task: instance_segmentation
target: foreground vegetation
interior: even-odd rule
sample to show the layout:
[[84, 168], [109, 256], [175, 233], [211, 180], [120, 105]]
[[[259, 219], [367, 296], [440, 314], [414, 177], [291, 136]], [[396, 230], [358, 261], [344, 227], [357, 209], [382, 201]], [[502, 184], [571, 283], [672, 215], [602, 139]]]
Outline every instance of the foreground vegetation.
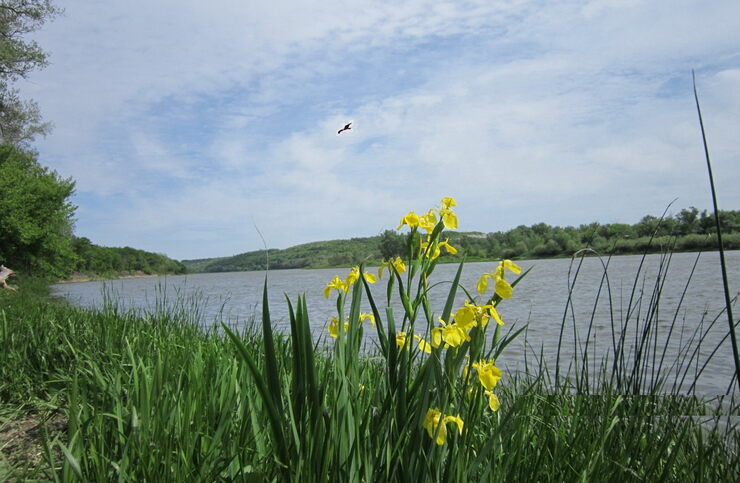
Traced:
[[[557, 257], [569, 257], [579, 249], [590, 248], [602, 254], [628, 254], [659, 253], [666, 250], [678, 252], [714, 250], [718, 248], [713, 215], [693, 207], [682, 210], [673, 216], [658, 217], [647, 215], [634, 225], [593, 223], [576, 227], [555, 227], [542, 223], [529, 226], [520, 226], [505, 232], [486, 233], [472, 232], [454, 232], [449, 234], [449, 239], [457, 248], [457, 254], [442, 253], [441, 257], [447, 262], [511, 259], [527, 259]], [[307, 243], [285, 249], [269, 249], [269, 269], [320, 268], [379, 263], [397, 256], [403, 256], [406, 243], [405, 236], [388, 229], [379, 236]], [[227, 257], [181, 261], [192, 272], [215, 272], [265, 270], [267, 263], [264, 249]], [[740, 249], [740, 210], [718, 210], [723, 229], [725, 249]]]
[[[326, 345], [309, 332], [309, 318], [303, 298], [291, 302], [291, 334], [272, 334], [269, 309], [265, 303], [261, 327], [201, 329], [197, 306], [184, 304], [174, 311], [137, 314], [110, 305], [97, 312], [42, 301], [28, 280], [19, 280], [20, 291], [0, 293], [0, 395], [3, 425], [31, 415], [39, 424], [38, 451], [43, 455], [34, 465], [28, 455], [3, 451], [0, 478], [45, 478], [57, 480], [192, 481], [236, 480], [375, 481], [488, 481], [517, 478], [529, 481], [616, 480], [639, 481], [735, 481], [739, 478], [737, 406], [733, 398], [707, 399], [685, 392], [659, 378], [644, 378], [673, 363], [673, 355], [661, 354], [652, 306], [660, 303], [660, 292], [636, 296], [635, 302], [647, 305], [641, 317], [628, 309], [612, 354], [599, 355], [599, 372], [592, 374], [588, 350], [577, 351], [574, 359], [550, 368], [532, 362], [529, 373], [505, 374], [498, 367], [516, 333], [506, 332], [495, 308], [502, 303], [516, 303], [516, 288], [524, 276], [510, 260], [482, 277], [477, 287], [462, 287], [450, 280], [448, 301], [441, 315], [430, 312], [426, 281], [443, 251], [456, 249], [441, 236], [442, 228], [457, 226], [449, 198], [438, 211], [419, 217], [411, 213], [403, 218], [411, 232], [408, 256], [385, 265], [382, 279], [358, 267], [329, 281], [324, 291], [337, 307], [337, 316], [327, 324]], [[387, 300], [370, 300], [371, 314], [360, 313], [360, 300], [370, 296], [369, 283], [388, 283], [388, 297], [399, 295], [405, 309], [395, 314]], [[690, 368], [700, 363], [688, 345], [675, 359]], [[368, 331], [377, 331], [378, 345], [363, 357]], [[454, 293], [465, 290], [469, 303], [454, 308]], [[620, 349], [629, 341], [647, 349], [631, 355]]]

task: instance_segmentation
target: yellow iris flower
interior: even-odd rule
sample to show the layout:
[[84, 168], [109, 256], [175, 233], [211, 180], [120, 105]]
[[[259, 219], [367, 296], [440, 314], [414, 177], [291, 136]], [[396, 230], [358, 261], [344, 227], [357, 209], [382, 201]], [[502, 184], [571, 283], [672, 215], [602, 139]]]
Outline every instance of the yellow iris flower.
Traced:
[[397, 347], [401, 349], [405, 347], [406, 339], [406, 332], [402, 331], [399, 331], [396, 335], [396, 339], [395, 337]]
[[453, 318], [456, 323], [464, 330], [468, 333], [474, 326], [485, 327], [488, 323], [491, 317], [500, 325], [504, 325], [503, 321], [496, 310], [493, 305], [476, 305], [466, 301], [464, 306], [458, 309]]
[[453, 230], [458, 228], [458, 219], [455, 213], [448, 209], [443, 209], [440, 213], [445, 228], [449, 229], [453, 229]]
[[[352, 267], [348, 275], [347, 274], [346, 282], [348, 286], [352, 285], [359, 280], [360, 271], [358, 266], [354, 266], [356, 267]], [[364, 271], [363, 275], [366, 281], [371, 284], [376, 282], [376, 278], [374, 274], [365, 272]]]
[[441, 209], [444, 210], [449, 209], [449, 208], [457, 205], [456, 200], [452, 197], [444, 197], [441, 201]]
[[[442, 327], [438, 328], [440, 337], [448, 346], [457, 347], [466, 341], [471, 341], [470, 337], [465, 330], [455, 322], [451, 323], [446, 323], [440, 317], [439, 319]], [[433, 328], [432, 334], [434, 343], [435, 331]]]
[[324, 294], [325, 298], [329, 298], [331, 290], [334, 290], [346, 292], [348, 291], [348, 284], [337, 276], [335, 276], [327, 285], [324, 289]]
[[494, 360], [485, 360], [481, 359], [478, 363], [473, 363], [472, 367], [477, 371], [480, 383], [484, 386], [486, 390], [490, 391], [495, 387], [502, 376], [502, 371], [494, 365]]
[[424, 340], [421, 336], [418, 335], [414, 335], [414, 340], [415, 338], [418, 342], [418, 348], [423, 351], [430, 354], [432, 351], [432, 346]]
[[503, 267], [504, 268], [508, 269], [514, 273], [517, 274], [521, 273], [521, 267], [520, 267], [513, 262], [514, 261], [507, 259], [505, 259], [501, 261], [499, 265]]
[[[454, 246], [450, 245], [448, 239], [437, 243], [433, 247], [433, 251], [432, 251], [426, 255], [433, 261], [441, 255], [441, 248], [444, 248], [447, 253], [452, 254], [456, 254], [458, 251]], [[421, 251], [427, 251], [429, 244], [429, 240], [420, 244]]]
[[[339, 329], [339, 321], [337, 317], [332, 317], [327, 327], [329, 334], [332, 338], [337, 338]], [[375, 319], [373, 314], [364, 313], [360, 313], [359, 318], [360, 323], [367, 321], [369, 322], [371, 326], [375, 327]], [[349, 322], [345, 320], [343, 328], [345, 333], [349, 330]]]
[[419, 217], [419, 227], [430, 233], [433, 231], [437, 223], [437, 219], [436, 215], [433, 210], [429, 210], [426, 215]]
[[495, 280], [495, 286], [494, 290], [501, 298], [506, 299], [510, 298], [513, 294], [513, 287], [504, 279], [505, 269], [508, 269], [514, 273], [518, 274], [521, 272], [521, 268], [512, 261], [507, 259], [500, 262], [496, 269], [491, 273], [484, 273], [479, 280], [476, 288], [481, 295], [486, 292], [488, 285], [488, 279], [491, 278]]
[[387, 262], [383, 262], [380, 266], [378, 270], [378, 278], [382, 278], [383, 271], [387, 266], [388, 268], [392, 265], [399, 274], [406, 272], [406, 267], [402, 259], [398, 256]]
[[399, 225], [395, 230], [400, 230], [405, 224], [411, 228], [419, 226], [420, 222], [419, 216], [414, 213], [414, 211], [410, 211], [409, 213], [402, 218]]
[[[332, 317], [329, 323], [327, 328], [329, 335], [333, 338], [337, 338], [339, 330], [339, 321], [337, 317]], [[345, 322], [343, 326], [345, 334], [349, 329], [349, 322]]]
[[445, 444], [447, 436], [447, 430], [446, 425], [451, 422], [455, 423], [458, 427], [459, 434], [462, 434], [464, 423], [462, 419], [458, 416], [445, 415], [437, 409], [430, 408], [425, 415], [423, 426], [427, 431], [430, 437], [435, 439], [436, 445], [441, 445]]
[[367, 320], [368, 320], [372, 327], [376, 327], [375, 326], [376, 321], [374, 315], [369, 313], [360, 313], [359, 315], [359, 319], [361, 323]]

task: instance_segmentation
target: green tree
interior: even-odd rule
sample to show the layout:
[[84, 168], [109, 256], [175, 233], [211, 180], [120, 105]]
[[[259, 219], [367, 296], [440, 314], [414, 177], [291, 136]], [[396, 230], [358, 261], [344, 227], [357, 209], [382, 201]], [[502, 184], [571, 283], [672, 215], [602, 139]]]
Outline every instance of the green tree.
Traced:
[[688, 209], [683, 209], [675, 216], [678, 232], [681, 235], [687, 235], [699, 232], [700, 229], [699, 224], [699, 210], [693, 206]]
[[61, 179], [58, 174], [40, 165], [32, 154], [4, 144], [0, 149], [0, 262], [15, 268], [31, 271], [41, 275], [62, 276], [73, 268], [75, 256], [72, 246], [73, 215], [75, 208], [69, 200], [74, 191], [74, 182], [70, 179]]
[[61, 12], [52, 5], [50, 0], [1, 0], [0, 5], [0, 142], [24, 148], [28, 148], [35, 135], [46, 134], [50, 129], [50, 124], [43, 122], [37, 105], [34, 101], [20, 99], [18, 90], [12, 84], [20, 78], [26, 78], [30, 72], [47, 64], [47, 55], [36, 42], [24, 39], [25, 35], [40, 28], [44, 22]]
[[386, 230], [380, 235], [379, 248], [381, 255], [384, 260], [389, 260], [397, 256], [403, 257], [405, 255], [406, 245], [406, 237], [393, 230]]

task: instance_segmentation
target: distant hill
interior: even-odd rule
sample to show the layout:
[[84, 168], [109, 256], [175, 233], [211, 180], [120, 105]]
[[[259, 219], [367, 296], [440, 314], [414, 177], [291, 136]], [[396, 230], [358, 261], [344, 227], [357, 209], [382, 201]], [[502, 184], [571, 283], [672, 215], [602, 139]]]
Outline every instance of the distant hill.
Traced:
[[154, 275], [187, 273], [188, 269], [181, 263], [162, 254], [158, 254], [128, 247], [105, 247], [93, 244], [89, 239], [82, 237], [75, 237], [72, 241], [72, 247], [74, 254], [74, 259], [71, 265], [71, 278], [79, 278], [84, 275], [96, 277], [109, 277], [113, 278], [124, 275], [137, 274]]
[[[269, 249], [269, 269], [312, 268], [316, 268], [351, 265], [366, 262], [377, 261], [381, 259], [379, 247], [380, 236], [361, 238], [353, 238], [349, 240], [339, 240], [312, 242], [284, 249]], [[192, 260], [182, 260], [183, 264], [191, 271], [198, 272], [216, 272], [262, 270], [266, 268], [267, 259], [265, 250], [257, 250], [223, 258]]]
[[[692, 207], [663, 219], [650, 215], [644, 217], [635, 225], [593, 223], [576, 227], [560, 227], [539, 223], [529, 226], [521, 225], [505, 232], [490, 233], [445, 231], [443, 238], [449, 237], [450, 243], [458, 249], [457, 255], [442, 254], [443, 261], [457, 261], [464, 257], [469, 261], [526, 258], [568, 257], [581, 248], [591, 248], [602, 254], [620, 254], [658, 252], [667, 249], [678, 251], [712, 250], [717, 248], [713, 215]], [[379, 236], [314, 242], [283, 249], [256, 250], [229, 257], [180, 261], [191, 272], [215, 272], [265, 270], [268, 254], [270, 269], [308, 268], [321, 268], [356, 265], [360, 263], [376, 264], [394, 254], [402, 254], [406, 235], [391, 230], [387, 230]], [[740, 249], [740, 210], [719, 210], [725, 249]]]

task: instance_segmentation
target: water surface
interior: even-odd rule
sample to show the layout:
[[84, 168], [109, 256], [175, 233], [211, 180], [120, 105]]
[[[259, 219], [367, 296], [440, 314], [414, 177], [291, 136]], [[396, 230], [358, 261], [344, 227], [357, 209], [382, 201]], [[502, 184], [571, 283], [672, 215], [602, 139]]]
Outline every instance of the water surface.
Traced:
[[[689, 370], [687, 378], [690, 382], [713, 350], [718, 349], [699, 380], [696, 390], [704, 394], [724, 394], [734, 370], [726, 315], [722, 314], [724, 303], [718, 252], [673, 254], [671, 258], [659, 255], [614, 257], [610, 260], [584, 258], [576, 282], [572, 283], [577, 267], [568, 259], [516, 261], [523, 269], [533, 269], [515, 289], [513, 298], [500, 304], [499, 311], [506, 323], [505, 330], [527, 326], [526, 338], [520, 337], [506, 349], [498, 363], [511, 371], [525, 369], [525, 361], [530, 367], [542, 355], [550, 368], [554, 370], [562, 319], [567, 319], [560, 355], [564, 370], [575, 354], [587, 353], [592, 365], [600, 362], [613, 348], [614, 337], [629, 312], [630, 328], [639, 320], [645, 320], [650, 309], [659, 332], [655, 349], [659, 356], [665, 351], [663, 367], [672, 378]], [[53, 285], [53, 293], [81, 306], [101, 308], [106, 297], [113, 298], [120, 307], [153, 310], [160, 306], [197, 301], [201, 323], [205, 326], [225, 321], [239, 324], [260, 317], [264, 272], [231, 272], [61, 284]], [[270, 309], [275, 330], [288, 332], [286, 295], [294, 302], [299, 294], [305, 294], [313, 332], [316, 337], [325, 337], [327, 320], [336, 313], [335, 297], [324, 299], [323, 288], [334, 275], [346, 276], [347, 269], [274, 270], [267, 274]], [[467, 263], [460, 282], [473, 294], [480, 274], [495, 269], [496, 262]], [[732, 297], [736, 296], [740, 280], [740, 250], [726, 253]], [[440, 264], [435, 270], [431, 283], [451, 281], [457, 269], [457, 264]], [[432, 310], [441, 314], [449, 284], [441, 283], [432, 290]], [[386, 303], [385, 279], [373, 286], [374, 297], [382, 314]], [[693, 352], [697, 355], [690, 365], [685, 360], [680, 369], [669, 367], [680, 355]], [[625, 353], [645, 351], [629, 337]], [[657, 284], [662, 288], [659, 301], [652, 300]], [[402, 313], [399, 301], [391, 300], [395, 313]], [[697, 331], [707, 334], [701, 343], [696, 342]], [[604, 277], [604, 265], [608, 262], [608, 286]], [[462, 304], [465, 298], [461, 291], [457, 303]], [[370, 342], [374, 335], [368, 330], [365, 334]], [[735, 303], [733, 314], [739, 313]]]

